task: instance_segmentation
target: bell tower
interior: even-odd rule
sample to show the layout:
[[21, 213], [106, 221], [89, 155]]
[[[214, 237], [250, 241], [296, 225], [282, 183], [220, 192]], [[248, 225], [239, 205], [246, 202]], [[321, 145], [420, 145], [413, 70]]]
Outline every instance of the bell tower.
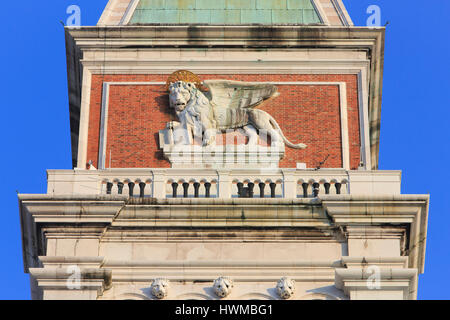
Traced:
[[385, 28], [355, 27], [341, 0], [232, 0], [214, 1], [192, 0], [110, 0], [96, 26], [66, 27], [73, 169], [47, 171], [48, 194], [19, 194], [25, 272], [30, 275], [33, 299], [162, 300], [334, 299], [417, 299], [418, 275], [424, 272], [424, 264], [429, 196], [401, 194], [401, 171], [378, 171]]

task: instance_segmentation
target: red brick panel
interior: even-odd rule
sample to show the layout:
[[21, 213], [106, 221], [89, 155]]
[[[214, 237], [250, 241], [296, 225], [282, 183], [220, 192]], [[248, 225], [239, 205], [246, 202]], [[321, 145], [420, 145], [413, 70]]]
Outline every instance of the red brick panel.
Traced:
[[[296, 162], [305, 162], [309, 168], [315, 167], [330, 154], [323, 168], [342, 168], [342, 155], [339, 88], [335, 85], [279, 85], [280, 96], [262, 108], [274, 117], [288, 139], [295, 143], [304, 143], [308, 145], [307, 150], [297, 150], [286, 147], [286, 155], [279, 167], [296, 167]], [[159, 148], [158, 131], [163, 129], [168, 121], [176, 120], [176, 116], [169, 111], [168, 96], [163, 86], [135, 85], [115, 85], [110, 87], [106, 165], [110, 166], [109, 159], [111, 151], [112, 168], [146, 168], [170, 167], [168, 161], [164, 159]], [[360, 142], [357, 79], [355, 75], [201, 75], [201, 79], [226, 79], [242, 81], [281, 82], [347, 82], [348, 120], [350, 144], [350, 162], [352, 170], [358, 167], [360, 159]], [[97, 166], [99, 141], [102, 85], [103, 82], [121, 82], [166, 81], [167, 75], [110, 75], [104, 76], [94, 75], [92, 84], [88, 147], [88, 160], [93, 160]]]
[[177, 118], [169, 113], [168, 95], [161, 86], [150, 86], [146, 85], [138, 86], [131, 86], [125, 85], [117, 86], [115, 85], [110, 87], [107, 145], [106, 146], [106, 167], [109, 167], [109, 158], [111, 154], [111, 168], [120, 168], [170, 167], [169, 163], [164, 159], [162, 153], [159, 149], [159, 130], [165, 129], [166, 123]]

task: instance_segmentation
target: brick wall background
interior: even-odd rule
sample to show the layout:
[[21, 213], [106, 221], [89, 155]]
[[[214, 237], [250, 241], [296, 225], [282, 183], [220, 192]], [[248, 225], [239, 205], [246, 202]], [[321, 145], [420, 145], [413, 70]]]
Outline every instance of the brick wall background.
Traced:
[[[279, 167], [295, 168], [297, 162], [305, 162], [308, 168], [314, 168], [330, 154], [323, 168], [342, 168], [340, 109], [339, 90], [337, 86], [325, 85], [304, 86], [294, 85], [281, 85], [277, 87], [281, 95], [271, 103], [261, 107], [274, 117], [282, 129], [286, 137], [294, 143], [304, 143], [308, 145], [308, 149], [300, 150], [286, 148], [286, 155]], [[159, 145], [158, 131], [165, 127], [167, 122], [178, 119], [169, 111], [168, 94], [163, 86], [136, 85], [128, 86], [110, 86], [106, 167], [119, 168], [163, 168], [170, 167], [169, 162], [163, 158]], [[199, 75], [203, 79], [225, 79], [242, 81], [275, 82], [347, 82], [348, 119], [350, 146], [350, 161], [351, 169], [357, 169], [360, 159], [360, 139], [357, 82], [356, 75]], [[88, 147], [88, 160], [92, 160], [97, 167], [99, 142], [102, 86], [102, 82], [139, 82], [150, 81], [155, 82], [166, 81], [168, 75], [94, 75], [92, 83]], [[109, 163], [109, 153], [113, 162]]]

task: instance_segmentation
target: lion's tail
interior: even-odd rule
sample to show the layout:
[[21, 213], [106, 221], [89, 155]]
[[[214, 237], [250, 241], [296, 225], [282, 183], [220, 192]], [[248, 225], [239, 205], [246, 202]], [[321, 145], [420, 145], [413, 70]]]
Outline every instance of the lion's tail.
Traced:
[[268, 113], [270, 123], [271, 123], [278, 132], [282, 138], [284, 142], [288, 147], [296, 149], [306, 149], [307, 147], [307, 145], [301, 143], [297, 144], [294, 144], [287, 139], [283, 133], [279, 125], [275, 119], [270, 115]]

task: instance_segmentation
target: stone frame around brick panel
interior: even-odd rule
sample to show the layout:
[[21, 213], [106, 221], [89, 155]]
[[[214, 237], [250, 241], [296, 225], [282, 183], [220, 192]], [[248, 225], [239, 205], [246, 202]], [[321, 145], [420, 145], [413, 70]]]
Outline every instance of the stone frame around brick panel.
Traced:
[[[340, 108], [341, 143], [342, 147], [341, 151], [343, 167], [338, 169], [350, 170], [350, 150], [349, 143], [347, 101], [347, 86], [346, 82], [270, 82], [273, 84], [279, 86], [283, 85], [316, 86], [337, 86], [339, 90]], [[119, 86], [128, 85], [130, 86], [135, 85], [164, 85], [166, 82], [104, 82], [103, 85], [100, 132], [99, 143], [99, 148], [98, 169], [102, 170], [107, 169], [106, 167], [107, 149], [106, 151], [107, 140], [109, 101], [109, 97], [110, 87], [115, 85]]]
[[[221, 61], [221, 66], [217, 65], [214, 60], [209, 60], [202, 57], [189, 57], [190, 61], [185, 61], [188, 57], [182, 57], [174, 66], [174, 59], [170, 62], [165, 59], [154, 59], [148, 60], [143, 53], [136, 53], [143, 58], [138, 65], [124, 52], [124, 58], [118, 55], [111, 59], [107, 54], [102, 52], [101, 56], [93, 52], [83, 58], [83, 83], [81, 101], [79, 137], [78, 142], [79, 146], [77, 168], [85, 168], [87, 161], [87, 149], [91, 92], [92, 75], [117, 75], [170, 74], [177, 69], [188, 69], [195, 73], [201, 74], [206, 71], [211, 74], [290, 74], [345, 75], [352, 74], [357, 76], [358, 86], [358, 105], [360, 120], [361, 159], [365, 169], [373, 169], [369, 130], [369, 88], [371, 63], [367, 60], [360, 60], [355, 57], [349, 60], [341, 60], [330, 57], [326, 59], [314, 58], [315, 54], [310, 53], [312, 58], [307, 61], [303, 60], [300, 56], [286, 61], [266, 61], [264, 66], [256, 66], [248, 60], [253, 59], [252, 54], [249, 58], [233, 60], [230, 56]], [[178, 55], [186, 50], [179, 50]], [[170, 56], [176, 53], [171, 51]]]
[[[368, 103], [367, 99], [368, 91], [368, 75], [367, 64], [365, 63], [355, 68], [354, 61], [352, 66], [343, 66], [343, 69], [327, 68], [315, 68], [316, 63], [307, 70], [302, 69], [298, 70], [289, 70], [290, 73], [301, 74], [355, 74], [358, 78], [358, 106], [360, 117], [361, 159], [364, 164], [364, 168], [369, 169], [372, 167], [371, 162], [369, 136], [368, 130], [369, 126]], [[93, 74], [141, 74], [154, 72], [160, 74], [170, 74], [173, 70], [168, 69], [156, 70], [154, 68], [142, 67], [142, 70], [125, 70], [117, 66], [112, 68], [107, 68], [94, 62], [93, 66], [89, 61], [84, 61], [83, 82], [82, 105], [80, 117], [79, 145], [78, 162], [77, 168], [83, 167], [87, 160], [87, 148], [90, 106], [91, 84]], [[280, 69], [276, 72], [262, 69], [253, 70], [249, 69], [241, 69], [236, 73], [255, 73], [274, 74], [288, 72], [288, 69]], [[210, 73], [232, 73], [234, 70], [217, 70], [217, 65], [215, 70], [209, 70]], [[205, 70], [197, 66], [193, 71], [197, 73], [201, 73]]]

